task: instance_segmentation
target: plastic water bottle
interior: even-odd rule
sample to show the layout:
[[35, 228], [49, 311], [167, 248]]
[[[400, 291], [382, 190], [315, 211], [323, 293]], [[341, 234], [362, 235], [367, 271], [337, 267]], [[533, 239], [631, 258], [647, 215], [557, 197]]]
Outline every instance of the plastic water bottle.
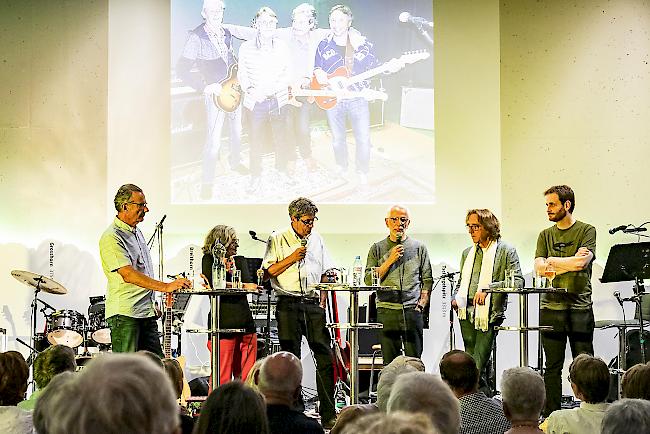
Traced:
[[224, 289], [226, 286], [226, 270], [224, 262], [225, 256], [226, 251], [224, 246], [218, 241], [217, 242], [213, 249], [212, 283], [213, 289]]
[[361, 285], [363, 278], [363, 265], [361, 261], [360, 256], [356, 256], [353, 265], [353, 280], [352, 285], [357, 287], [361, 286]]

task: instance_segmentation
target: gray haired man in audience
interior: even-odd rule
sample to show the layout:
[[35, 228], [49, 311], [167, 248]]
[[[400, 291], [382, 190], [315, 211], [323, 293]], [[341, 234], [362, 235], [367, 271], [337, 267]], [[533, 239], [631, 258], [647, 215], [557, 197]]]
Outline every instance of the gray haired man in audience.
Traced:
[[109, 354], [91, 361], [80, 374], [61, 374], [52, 381], [36, 404], [34, 417], [38, 434], [83, 434], [87, 433], [100, 434], [118, 433], [141, 434], [155, 433], [162, 434], [180, 434], [180, 422], [178, 408], [172, 386], [163, 369], [144, 357], [133, 354]]
[[650, 401], [639, 399], [622, 399], [612, 404], [605, 413], [600, 429], [601, 434], [629, 434], [650, 433]]
[[504, 414], [501, 404], [478, 390], [479, 386], [479, 373], [476, 363], [470, 354], [460, 350], [452, 350], [444, 355], [439, 365], [441, 378], [450, 388], [459, 401], [461, 423], [460, 434], [466, 434], [481, 433], [486, 434], [490, 433], [501, 434], [512, 427]]
[[423, 413], [428, 414], [436, 429], [442, 434], [458, 434], [460, 426], [460, 417], [458, 401], [449, 388], [437, 375], [421, 372], [412, 372], [400, 376], [393, 388], [388, 403], [388, 414], [398, 411], [404, 411], [412, 413]]
[[578, 408], [555, 410], [549, 416], [539, 428], [548, 433], [560, 433], [569, 432], [574, 434], [598, 432], [604, 414], [609, 405], [606, 401], [609, 393], [610, 374], [607, 364], [602, 360], [587, 354], [580, 354], [572, 362], [569, 368], [569, 378], [573, 392], [581, 402]]
[[324, 431], [317, 421], [306, 416], [302, 413], [293, 409], [293, 404], [300, 395], [303, 370], [300, 360], [290, 352], [282, 351], [266, 357], [257, 375], [257, 386], [266, 399], [270, 430], [271, 434], [290, 432], [288, 433], [322, 434]]
[[544, 382], [541, 376], [529, 367], [517, 367], [508, 369], [503, 373], [501, 381], [501, 390], [503, 403], [503, 407], [505, 415], [511, 423], [512, 427], [506, 434], [519, 434], [544, 433], [538, 428], [539, 419], [545, 400], [545, 391]]

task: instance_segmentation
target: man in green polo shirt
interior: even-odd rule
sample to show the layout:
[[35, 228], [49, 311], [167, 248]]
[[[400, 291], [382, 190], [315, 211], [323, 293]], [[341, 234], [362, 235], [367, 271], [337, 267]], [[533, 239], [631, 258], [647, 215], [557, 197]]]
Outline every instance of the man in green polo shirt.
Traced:
[[552, 287], [568, 289], [566, 294], [542, 294], [540, 301], [540, 326], [553, 326], [553, 331], [542, 332], [542, 343], [546, 357], [544, 377], [546, 392], [545, 416], [560, 408], [562, 387], [561, 375], [564, 362], [567, 340], [569, 341], [573, 359], [583, 352], [593, 355], [594, 316], [592, 307], [591, 288], [592, 263], [595, 258], [596, 244], [596, 231], [593, 226], [576, 220], [572, 214], [575, 207], [575, 194], [569, 186], [561, 185], [549, 188], [544, 194], [548, 218], [555, 224], [541, 232], [538, 237], [535, 258], [535, 270], [540, 274], [552, 277]]
[[106, 319], [111, 330], [112, 352], [132, 352], [142, 350], [147, 350], [159, 355], [163, 355], [159, 339], [154, 302], [153, 291], [170, 292], [183, 288], [188, 288], [192, 285], [188, 279], [183, 278], [167, 283], [154, 279], [153, 266], [147, 245], [141, 231], [135, 226], [143, 221], [148, 209], [144, 194], [140, 188], [132, 184], [125, 184], [118, 189], [114, 199], [117, 216], [103, 234], [99, 242], [100, 254], [103, 270], [108, 280], [106, 300]]

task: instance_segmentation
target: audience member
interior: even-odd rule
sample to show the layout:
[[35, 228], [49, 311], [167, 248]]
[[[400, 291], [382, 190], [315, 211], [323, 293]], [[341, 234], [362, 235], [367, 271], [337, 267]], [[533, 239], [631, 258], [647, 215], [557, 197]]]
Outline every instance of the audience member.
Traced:
[[365, 415], [347, 426], [342, 432], [344, 434], [437, 434], [441, 432], [435, 428], [430, 419], [425, 413], [419, 413], [396, 412], [389, 414], [381, 414]]
[[460, 427], [460, 415], [458, 401], [449, 388], [437, 375], [421, 372], [412, 372], [401, 375], [394, 385], [389, 398], [387, 408], [389, 414], [399, 410], [414, 413], [422, 412], [429, 416], [435, 428], [442, 434], [458, 434]]
[[650, 364], [637, 364], [628, 369], [624, 375], [621, 384], [623, 398], [634, 398], [650, 400]]
[[66, 371], [59, 374], [54, 377], [43, 391], [36, 403], [33, 415], [33, 422], [35, 431], [40, 434], [64, 433], [68, 424], [74, 423], [75, 416], [68, 412], [69, 400], [76, 396], [74, 378], [81, 374]]
[[36, 404], [35, 415], [42, 413], [45, 429], [38, 434], [80, 434], [84, 433], [103, 434], [139, 434], [152, 433], [165, 434], [180, 433], [179, 414], [171, 383], [161, 368], [146, 357], [136, 354], [114, 354], [99, 357], [91, 362], [78, 374], [55, 383], [61, 375], [56, 377]]
[[148, 358], [158, 366], [162, 368], [164, 368], [162, 360], [157, 354], [151, 351], [147, 350], [140, 350], [135, 353], [138, 355], [143, 356]]
[[603, 416], [600, 434], [631, 434], [650, 433], [650, 402], [642, 399], [633, 399], [625, 398], [611, 404]]
[[338, 416], [335, 424], [330, 431], [330, 434], [340, 434], [345, 431], [345, 428], [353, 423], [358, 419], [367, 415], [380, 412], [378, 408], [375, 404], [354, 404], [344, 407], [341, 411]]
[[0, 433], [13, 433], [20, 434], [33, 432], [32, 417], [32, 412], [16, 407], [19, 402], [23, 400], [27, 387], [27, 382], [29, 375], [29, 369], [25, 360], [21, 353], [14, 351], [0, 353]]
[[510, 428], [510, 423], [505, 416], [501, 404], [497, 401], [486, 396], [483, 392], [479, 392], [479, 371], [476, 363], [470, 354], [460, 350], [452, 350], [444, 355], [439, 366], [441, 378], [450, 388], [459, 401], [460, 405], [460, 417], [461, 421], [460, 434], [471, 434], [475, 433], [490, 434], [502, 434]]
[[589, 434], [597, 432], [600, 428], [601, 422], [608, 405], [605, 401], [608, 397], [610, 376], [607, 364], [602, 360], [587, 354], [580, 354], [572, 362], [569, 369], [569, 378], [575, 397], [581, 401], [580, 407], [553, 411], [540, 427], [545, 433], [562, 434], [566, 432], [578, 434], [582, 433]]
[[191, 434], [194, 427], [194, 420], [183, 403], [181, 398], [183, 391], [184, 384], [183, 381], [184, 376], [182, 368], [179, 362], [175, 359], [167, 359], [162, 359], [163, 367], [172, 384], [176, 399], [179, 404], [179, 409], [181, 425], [181, 430], [183, 434]]
[[267, 357], [263, 357], [256, 360], [252, 367], [249, 371], [244, 381], [244, 384], [249, 387], [258, 392], [260, 392], [256, 383], [256, 377], [262, 364]]
[[66, 345], [54, 345], [39, 353], [34, 362], [33, 369], [33, 376], [37, 389], [32, 393], [28, 399], [19, 403], [18, 407], [27, 410], [33, 410], [38, 399], [47, 385], [55, 375], [68, 371], [73, 373], [77, 367], [74, 350]]
[[220, 386], [209, 395], [202, 407], [200, 416], [194, 430], [194, 434], [228, 434], [233, 433], [266, 434], [270, 432], [264, 401], [261, 395], [238, 380], [234, 380]]
[[506, 434], [538, 434], [543, 432], [538, 427], [540, 415], [544, 406], [545, 400], [545, 388], [544, 381], [540, 375], [529, 367], [516, 367], [505, 370], [501, 379], [501, 390], [504, 414], [511, 423], [512, 427]]
[[421, 360], [417, 358], [408, 356], [401, 355], [396, 357], [393, 361], [383, 368], [380, 373], [377, 388], [377, 400], [376, 404], [380, 411], [385, 413], [387, 410], [387, 403], [396, 380], [400, 375], [411, 372], [424, 372], [425, 367]]
[[291, 408], [301, 392], [301, 385], [303, 372], [300, 360], [290, 352], [282, 351], [268, 356], [261, 366], [257, 379], [258, 388], [266, 398], [270, 432], [274, 434], [286, 433], [323, 434], [323, 429], [315, 420]]

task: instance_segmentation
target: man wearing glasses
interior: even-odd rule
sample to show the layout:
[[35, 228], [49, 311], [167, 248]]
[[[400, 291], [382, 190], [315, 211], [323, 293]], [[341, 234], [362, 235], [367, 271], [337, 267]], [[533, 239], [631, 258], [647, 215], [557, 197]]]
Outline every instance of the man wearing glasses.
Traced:
[[321, 408], [320, 413], [323, 426], [331, 428], [335, 419], [333, 370], [330, 346], [330, 336], [325, 326], [325, 312], [327, 292], [323, 291], [319, 294], [309, 286], [326, 280], [326, 271], [335, 267], [320, 235], [313, 230], [318, 209], [312, 201], [306, 198], [300, 197], [291, 202], [288, 208], [291, 223], [288, 229], [272, 233], [269, 238], [262, 266], [277, 295], [276, 316], [281, 350], [290, 352], [301, 359], [301, 340], [304, 335], [315, 357], [317, 372], [317, 387]]
[[[503, 324], [507, 302], [507, 294], [488, 294], [481, 290], [500, 288], [508, 286], [523, 287], [524, 281], [521, 271], [518, 255], [515, 248], [502, 241], [500, 231], [500, 224], [496, 216], [489, 209], [472, 209], [467, 212], [466, 225], [473, 245], [464, 250], [461, 257], [461, 272], [459, 282], [452, 295], [452, 307], [457, 311], [466, 352], [474, 358], [480, 375], [479, 382], [480, 387], [487, 392], [491, 392], [487, 386], [489, 360], [496, 336], [495, 327]], [[507, 272], [512, 272], [514, 279], [514, 285], [505, 279]]]
[[365, 283], [371, 285], [371, 269], [376, 267], [382, 286], [396, 286], [397, 291], [378, 291], [377, 296], [377, 319], [383, 326], [381, 333], [381, 345], [384, 367], [403, 352], [407, 356], [421, 358], [423, 347], [423, 311], [429, 302], [429, 295], [432, 285], [432, 270], [427, 250], [424, 244], [410, 237], [406, 236], [405, 232], [410, 223], [408, 210], [404, 207], [396, 205], [389, 210], [385, 223], [389, 231], [389, 236], [373, 244], [369, 250], [366, 264]]
[[538, 237], [535, 258], [535, 271], [550, 278], [553, 288], [567, 288], [567, 294], [542, 294], [540, 300], [540, 325], [554, 327], [551, 332], [542, 332], [541, 337], [546, 359], [544, 376], [546, 391], [545, 417], [561, 407], [562, 380], [561, 376], [565, 355], [567, 338], [570, 344], [573, 359], [583, 352], [593, 355], [594, 316], [592, 307], [591, 288], [592, 263], [595, 258], [596, 244], [596, 229], [591, 225], [577, 220], [572, 216], [575, 206], [575, 196], [573, 191], [568, 185], [552, 186], [544, 192], [548, 218], [554, 225], [543, 230]]
[[103, 234], [99, 242], [100, 255], [104, 272], [108, 280], [105, 315], [111, 331], [112, 352], [133, 352], [141, 350], [148, 350], [163, 357], [159, 338], [154, 305], [153, 291], [170, 292], [183, 288], [188, 288], [192, 285], [188, 279], [183, 278], [167, 283], [154, 279], [153, 266], [147, 245], [141, 231], [135, 226], [144, 220], [145, 214], [149, 211], [144, 194], [138, 186], [131, 184], [124, 184], [118, 190], [113, 201], [118, 215]]

